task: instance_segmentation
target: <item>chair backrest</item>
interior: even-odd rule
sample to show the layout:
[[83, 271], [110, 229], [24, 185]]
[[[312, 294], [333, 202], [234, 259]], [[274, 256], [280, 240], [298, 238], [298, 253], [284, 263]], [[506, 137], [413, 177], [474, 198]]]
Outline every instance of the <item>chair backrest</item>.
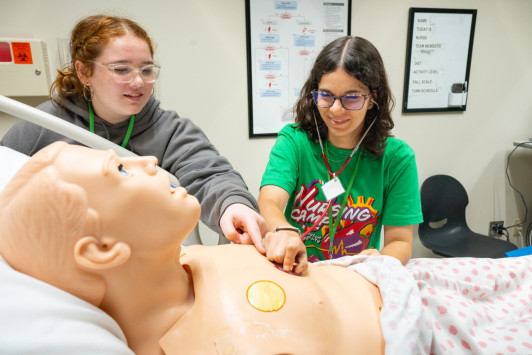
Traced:
[[447, 175], [435, 175], [426, 179], [422, 184], [420, 193], [421, 197], [422, 211], [425, 222], [437, 222], [446, 219], [453, 224], [460, 222], [465, 223], [465, 211], [469, 201], [467, 193], [462, 184], [456, 179]]
[[441, 248], [446, 248], [450, 245], [461, 245], [472, 232], [468, 226], [466, 220], [466, 207], [469, 201], [466, 190], [458, 180], [448, 175], [435, 175], [426, 179], [421, 186], [421, 198], [422, 212], [424, 221], [419, 226], [418, 232], [421, 243], [426, 247], [433, 250], [437, 250]]
[[505, 257], [505, 252], [517, 249], [513, 243], [484, 235], [476, 233], [469, 228], [466, 221], [466, 208], [469, 202], [466, 190], [458, 180], [448, 175], [435, 175], [426, 179], [421, 186], [421, 200], [424, 222], [419, 225], [418, 233], [422, 245], [439, 255], [450, 257], [483, 257], [496, 258]]

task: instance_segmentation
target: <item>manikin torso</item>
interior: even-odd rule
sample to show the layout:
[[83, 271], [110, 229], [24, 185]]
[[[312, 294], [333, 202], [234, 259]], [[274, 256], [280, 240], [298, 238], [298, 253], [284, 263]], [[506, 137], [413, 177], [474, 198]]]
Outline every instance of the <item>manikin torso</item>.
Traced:
[[[382, 301], [378, 288], [357, 273], [339, 266], [321, 266], [309, 265], [309, 269], [301, 276], [294, 276], [280, 270], [251, 246], [232, 245], [214, 247], [194, 246], [184, 248], [180, 261], [191, 275], [195, 296], [194, 305], [170, 330], [161, 340], [160, 344], [166, 354], [328, 354], [384, 354], [384, 345], [379, 318]], [[254, 298], [252, 288], [258, 284], [268, 285], [281, 295], [283, 305], [275, 311], [267, 311], [259, 299]]]

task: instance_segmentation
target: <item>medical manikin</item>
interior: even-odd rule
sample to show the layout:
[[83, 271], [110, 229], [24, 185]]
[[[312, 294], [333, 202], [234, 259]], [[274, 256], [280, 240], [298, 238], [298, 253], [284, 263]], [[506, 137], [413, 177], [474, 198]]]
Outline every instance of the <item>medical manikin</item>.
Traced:
[[0, 254], [12, 268], [70, 293], [101, 309], [115, 319], [127, 338], [128, 346], [137, 354], [327, 354], [383, 354], [384, 344], [379, 319], [379, 311], [382, 301], [378, 288], [357, 273], [338, 266], [310, 266], [299, 276], [288, 273], [257, 252], [253, 246], [238, 245], [181, 247], [181, 243], [198, 222], [200, 210], [197, 200], [182, 188], [172, 189], [167, 174], [156, 170], [156, 159], [151, 157], [119, 158], [111, 151], [101, 151], [57, 142], [36, 153], [17, 173], [0, 195]]

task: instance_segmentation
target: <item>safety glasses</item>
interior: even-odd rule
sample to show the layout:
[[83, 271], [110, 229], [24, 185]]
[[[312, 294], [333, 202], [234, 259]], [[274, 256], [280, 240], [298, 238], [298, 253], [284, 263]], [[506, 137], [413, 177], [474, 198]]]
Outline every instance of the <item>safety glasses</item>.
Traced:
[[136, 78], [137, 74], [140, 74], [140, 76], [145, 83], [151, 83], [155, 82], [159, 74], [160, 66], [153, 64], [146, 65], [140, 68], [133, 67], [129, 65], [125, 64], [107, 64], [94, 61], [92, 62], [101, 66], [105, 67], [111, 71], [114, 79], [120, 83], [128, 83], [132, 81]]

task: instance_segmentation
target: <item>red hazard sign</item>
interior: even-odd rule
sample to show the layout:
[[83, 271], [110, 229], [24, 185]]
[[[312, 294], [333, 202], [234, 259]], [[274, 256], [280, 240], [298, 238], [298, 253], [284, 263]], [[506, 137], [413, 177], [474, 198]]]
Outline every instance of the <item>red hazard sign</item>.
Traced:
[[30, 43], [28, 42], [11, 42], [12, 49], [13, 51], [14, 63], [17, 64], [33, 64], [31, 49]]

